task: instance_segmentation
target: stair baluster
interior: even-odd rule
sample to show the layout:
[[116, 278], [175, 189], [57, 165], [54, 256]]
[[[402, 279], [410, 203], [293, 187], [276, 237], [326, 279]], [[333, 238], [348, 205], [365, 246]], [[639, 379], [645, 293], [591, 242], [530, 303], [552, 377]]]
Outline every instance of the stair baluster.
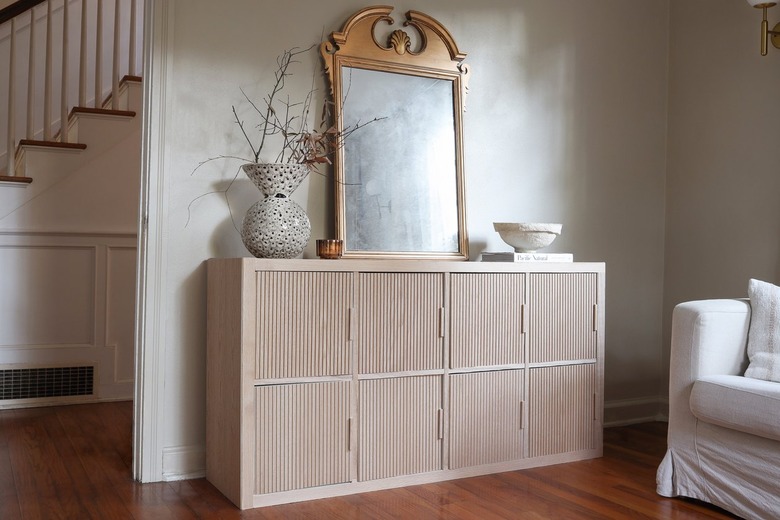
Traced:
[[102, 108], [102, 70], [103, 26], [103, 0], [97, 0], [97, 20], [96, 24], [97, 34], [96, 38], [95, 65], [96, 70], [95, 77], [94, 108]]
[[50, 0], [47, 4], [46, 31], [46, 43], [45, 66], [44, 89], [43, 132], [43, 141], [52, 141], [51, 125], [52, 123], [51, 116], [51, 108], [52, 96], [51, 92], [52, 84], [52, 56], [53, 52], [52, 31], [52, 3]]
[[114, 111], [119, 109], [119, 86], [120, 74], [119, 70], [120, 56], [121, 28], [121, 10], [115, 7], [114, 12], [113, 58], [112, 79], [112, 84], [111, 107]]
[[82, 0], [81, 13], [80, 36], [79, 89], [79, 97], [78, 106], [83, 107], [87, 107], [87, 58], [88, 54], [87, 37], [87, 14], [88, 14], [86, 1]]
[[[69, 11], [67, 0], [63, 5], [63, 20], [62, 43], [62, 54], [61, 61], [62, 65], [61, 82], [60, 121], [67, 122], [68, 118], [68, 59], [69, 41], [68, 37], [69, 33], [68, 27], [69, 19], [68, 13]], [[68, 142], [67, 124], [63, 124], [60, 133], [60, 140], [65, 143]]]
[[[36, 32], [35, 7], [30, 9], [29, 36], [29, 47], [28, 74], [26, 131], [25, 133], [26, 139], [33, 140], [35, 136], [34, 123], [34, 104], [36, 88], [35, 87], [35, 66], [37, 53], [35, 43], [36, 39], [35, 34]], [[12, 152], [13, 148], [9, 148], [8, 151], [9, 162], [13, 160]]]
[[12, 154], [9, 152], [15, 148], [15, 85], [11, 78], [15, 78], [15, 42], [16, 38], [15, 29], [15, 19], [11, 19], [11, 26], [10, 45], [9, 68], [8, 110], [7, 133], [8, 137], [7, 141], [8, 161], [7, 176], [14, 176], [14, 163]]
[[131, 0], [131, 11], [129, 45], [129, 51], [130, 51], [128, 63], [128, 75], [136, 75], [136, 32], [137, 34], [136, 23], [137, 4], [136, 0]]

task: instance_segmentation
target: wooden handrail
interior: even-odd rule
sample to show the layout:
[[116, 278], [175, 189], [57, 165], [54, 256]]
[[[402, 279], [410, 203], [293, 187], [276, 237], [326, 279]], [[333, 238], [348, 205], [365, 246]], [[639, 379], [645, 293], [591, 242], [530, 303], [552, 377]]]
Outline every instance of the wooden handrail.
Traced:
[[23, 13], [46, 0], [19, 0], [0, 10], [0, 24], [4, 23], [22, 13]]

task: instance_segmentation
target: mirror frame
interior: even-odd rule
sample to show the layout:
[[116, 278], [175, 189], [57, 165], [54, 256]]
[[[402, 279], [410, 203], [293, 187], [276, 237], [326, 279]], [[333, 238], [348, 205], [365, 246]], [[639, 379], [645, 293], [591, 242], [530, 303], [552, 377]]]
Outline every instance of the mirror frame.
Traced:
[[347, 176], [343, 146], [334, 153], [335, 205], [335, 237], [344, 241], [343, 257], [362, 258], [391, 258], [469, 260], [466, 220], [463, 139], [463, 116], [469, 69], [463, 62], [466, 56], [458, 48], [449, 32], [438, 21], [423, 13], [408, 10], [403, 26], [412, 28], [418, 41], [417, 50], [412, 50], [412, 40], [406, 30], [396, 29], [389, 33], [386, 46], [375, 39], [379, 23], [391, 26], [396, 22], [390, 15], [394, 8], [390, 6], [373, 6], [358, 11], [346, 21], [341, 31], [331, 33], [330, 38], [319, 46], [328, 78], [333, 102], [336, 128], [343, 133], [344, 94], [342, 86], [342, 68], [349, 67], [452, 81], [455, 152], [456, 199], [458, 227], [457, 251], [427, 251], [349, 250], [347, 232], [347, 214], [350, 210], [345, 191]]

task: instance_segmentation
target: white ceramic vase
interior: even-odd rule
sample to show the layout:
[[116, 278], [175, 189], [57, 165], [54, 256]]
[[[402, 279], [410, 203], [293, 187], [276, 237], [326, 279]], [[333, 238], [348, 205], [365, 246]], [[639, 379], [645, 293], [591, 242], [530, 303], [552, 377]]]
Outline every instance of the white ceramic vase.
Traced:
[[311, 236], [311, 225], [308, 217], [303, 209], [289, 197], [308, 174], [309, 170], [305, 165], [283, 163], [275, 164], [264, 164], [252, 163], [241, 166], [245, 173], [262, 192], [264, 198], [256, 203], [247, 211], [242, 224], [241, 234], [244, 245], [257, 258], [295, 258], [302, 253]]

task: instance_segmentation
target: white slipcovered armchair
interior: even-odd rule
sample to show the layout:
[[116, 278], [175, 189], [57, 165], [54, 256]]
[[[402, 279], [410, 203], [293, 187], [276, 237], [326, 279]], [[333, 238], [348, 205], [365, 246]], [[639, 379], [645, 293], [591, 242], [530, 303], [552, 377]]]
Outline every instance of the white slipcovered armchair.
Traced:
[[683, 496], [706, 501], [748, 519], [780, 519], [780, 383], [743, 377], [748, 363], [747, 347], [751, 313], [748, 300], [707, 300], [683, 303], [676, 307], [673, 315], [670, 378], [668, 450], [657, 472], [657, 492], [666, 497]]

